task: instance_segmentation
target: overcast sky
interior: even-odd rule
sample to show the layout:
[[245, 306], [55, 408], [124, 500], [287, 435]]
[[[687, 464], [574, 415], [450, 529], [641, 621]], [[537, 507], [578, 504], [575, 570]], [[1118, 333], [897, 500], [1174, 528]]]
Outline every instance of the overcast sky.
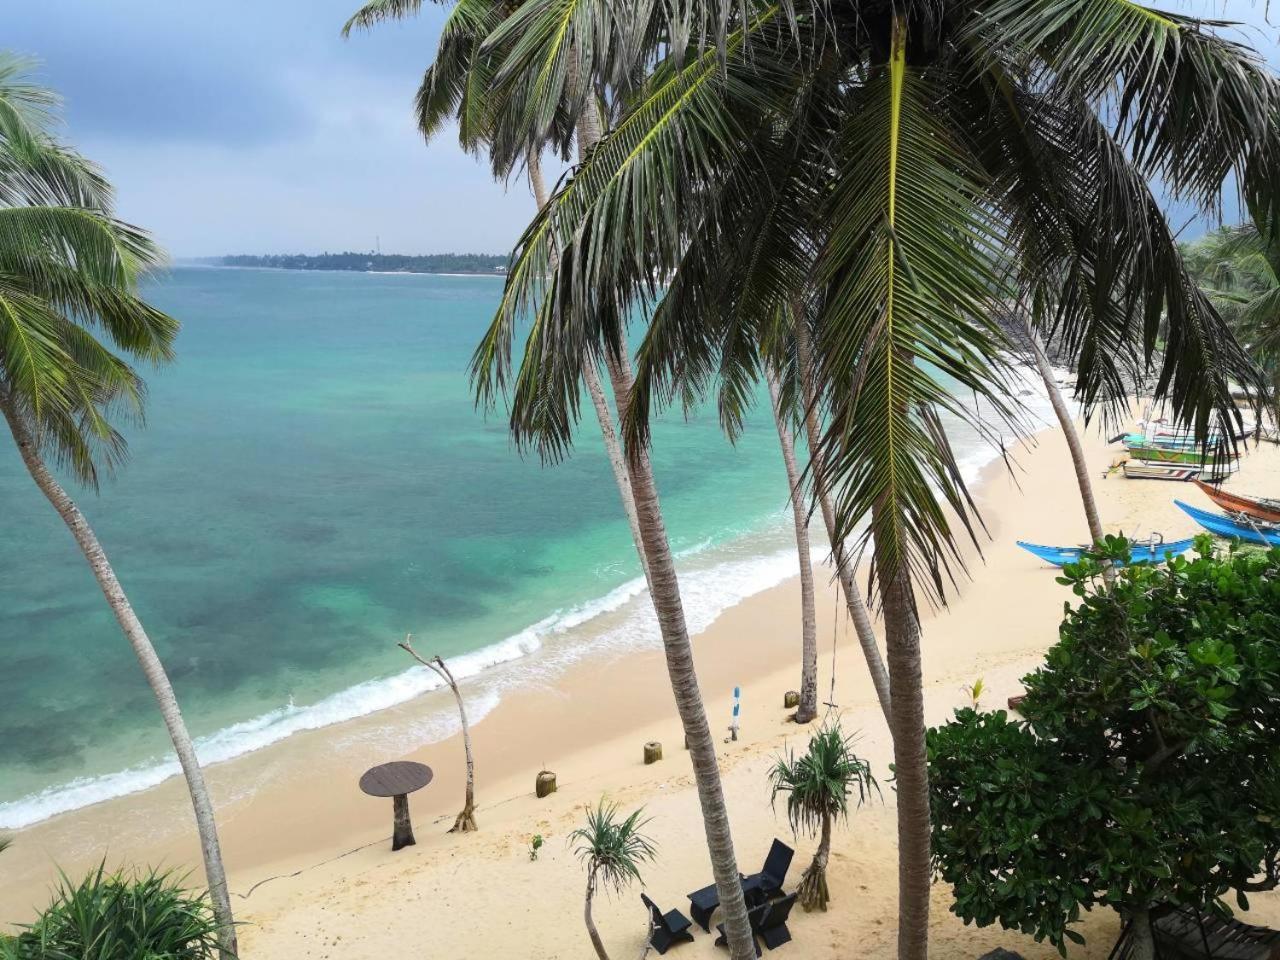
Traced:
[[[444, 18], [444, 7], [426, 2], [418, 19], [341, 39], [338, 30], [360, 0], [235, 0], [199, 5], [169, 0], [46, 0], [6, 4], [0, 46], [41, 58], [40, 77], [66, 97], [67, 137], [105, 168], [118, 187], [122, 216], [151, 229], [174, 256], [371, 249], [379, 237], [383, 252], [506, 252], [534, 210], [524, 183], [494, 184], [486, 167], [463, 153], [449, 136], [425, 146], [413, 125], [412, 99]], [[1263, 3], [1229, 0], [1225, 15], [1255, 22], [1250, 39], [1276, 61], [1276, 28], [1265, 27]], [[1166, 0], [1166, 8], [1222, 15], [1225, 0]]]

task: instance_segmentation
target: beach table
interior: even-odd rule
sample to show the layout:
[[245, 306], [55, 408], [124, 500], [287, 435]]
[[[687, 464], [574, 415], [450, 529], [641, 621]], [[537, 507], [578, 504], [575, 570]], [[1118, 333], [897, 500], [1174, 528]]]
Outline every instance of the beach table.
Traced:
[[433, 778], [433, 772], [427, 765], [410, 761], [395, 761], [373, 767], [363, 774], [359, 782], [360, 789], [368, 795], [378, 797], [391, 797], [393, 801], [393, 824], [392, 851], [416, 844], [411, 823], [408, 802], [408, 794], [427, 786]]
[[[704, 931], [709, 932], [712, 916], [720, 904], [717, 887], [714, 883], [688, 894], [691, 907], [690, 911], [692, 919], [702, 927]], [[739, 874], [747, 904], [749, 910], [758, 905], [762, 898], [761, 887], [755, 878], [749, 879]]]

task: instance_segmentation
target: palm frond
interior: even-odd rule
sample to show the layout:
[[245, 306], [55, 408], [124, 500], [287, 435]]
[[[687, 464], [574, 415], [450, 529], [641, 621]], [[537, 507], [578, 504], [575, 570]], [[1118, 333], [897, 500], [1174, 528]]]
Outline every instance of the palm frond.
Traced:
[[[541, 433], [538, 424], [572, 424], [572, 416], [537, 419], [534, 414], [551, 402], [570, 409], [583, 362], [625, 342], [624, 321], [635, 304], [656, 302], [662, 280], [679, 262], [686, 246], [687, 226], [707, 204], [707, 185], [719, 182], [740, 158], [740, 143], [751, 138], [742, 125], [764, 123], [773, 97], [786, 97], [788, 78], [780, 72], [770, 75], [758, 46], [749, 67], [742, 50], [745, 29], [729, 39], [729, 58], [723, 67], [714, 50], [676, 63], [670, 60], [655, 72], [632, 110], [584, 161], [527, 230], [515, 252], [497, 314], [472, 360], [472, 375], [479, 403], [490, 407], [501, 393], [512, 390], [511, 425], [518, 445], [534, 445], [550, 460], [564, 455], [572, 438], [569, 432]], [[532, 322], [518, 378], [512, 376], [511, 351], [514, 330], [526, 318]], [[771, 30], [778, 8], [773, 8], [750, 25], [751, 31]]]
[[778, 798], [785, 794], [788, 821], [794, 833], [816, 835], [827, 820], [847, 820], [853, 800], [859, 808], [874, 792], [879, 795], [879, 786], [871, 772], [870, 765], [854, 752], [855, 737], [844, 735], [838, 720], [824, 724], [811, 738], [806, 753], [798, 757], [791, 750], [778, 758], [769, 772], [772, 804], [776, 805]]
[[369, 0], [352, 15], [343, 26], [341, 33], [344, 38], [349, 37], [354, 29], [371, 29], [380, 23], [391, 20], [402, 20], [418, 15], [422, 5], [422, 0]]
[[632, 882], [641, 879], [640, 868], [656, 856], [656, 844], [643, 832], [650, 820], [643, 817], [643, 807], [620, 819], [620, 808], [615, 804], [608, 804], [602, 799], [594, 810], [587, 810], [587, 824], [571, 832], [567, 840], [575, 854], [600, 881], [604, 888], [619, 892]]
[[849, 111], [836, 164], [836, 185], [829, 202], [830, 231], [818, 260], [818, 277], [826, 288], [817, 334], [820, 375], [831, 422], [821, 444], [828, 478], [837, 492], [837, 537], [865, 545], [873, 536], [882, 580], [905, 569], [939, 601], [953, 563], [963, 564], [944, 501], [975, 543], [974, 512], [949, 450], [941, 446], [921, 410], [942, 409], [982, 430], [989, 430], [956, 397], [961, 390], [983, 400], [995, 418], [1014, 428], [1015, 415], [1004, 399], [1003, 337], [991, 319], [1005, 291], [999, 264], [999, 235], [984, 202], [986, 185], [966, 146], [934, 117], [941, 100], [928, 81], [906, 64], [904, 37], [897, 31], [889, 66], [870, 79]]

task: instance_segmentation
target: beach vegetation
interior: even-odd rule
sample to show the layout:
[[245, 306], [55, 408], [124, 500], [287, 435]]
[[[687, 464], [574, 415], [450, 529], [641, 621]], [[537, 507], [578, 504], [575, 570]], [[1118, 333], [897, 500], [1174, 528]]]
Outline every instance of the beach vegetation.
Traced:
[[206, 898], [183, 886], [181, 878], [159, 871], [107, 873], [102, 865], [77, 883], [62, 874], [50, 905], [15, 937], [0, 940], [0, 960], [170, 960], [214, 960], [219, 957], [219, 924]]
[[1097, 559], [1066, 567], [1061, 578], [1077, 596], [1042, 667], [1027, 677], [1021, 722], [1000, 711], [958, 710], [953, 720], [929, 732], [928, 753], [934, 822], [933, 856], [938, 875], [953, 887], [955, 914], [981, 926], [994, 923], [1048, 940], [1064, 952], [1067, 941], [1083, 942], [1071, 925], [1095, 905], [1116, 909], [1131, 924], [1137, 960], [1151, 957], [1151, 915], [1165, 908], [1185, 906], [1226, 914], [1232, 904], [1247, 908], [1250, 891], [1274, 889], [1280, 879], [1280, 565], [1280, 550], [1219, 552], [1203, 537], [1193, 557], [1123, 568], [1108, 590]]
[[791, 752], [779, 757], [769, 773], [772, 801], [775, 805], [780, 795], [784, 795], [787, 818], [794, 833], [819, 837], [819, 845], [797, 888], [798, 901], [807, 912], [815, 909], [826, 910], [830, 897], [826, 874], [830, 853], [833, 827], [836, 821], [847, 821], [852, 805], [859, 808], [872, 792], [879, 793], [879, 787], [871, 772], [869, 763], [857, 756], [853, 749], [854, 739], [844, 734], [837, 720], [823, 725], [810, 739], [806, 753], [798, 757]]
[[[545, 210], [549, 195], [541, 174], [540, 158], [547, 149], [567, 160], [575, 151], [580, 164], [591, 155], [658, 51], [666, 45], [655, 7], [627, 8], [585, 0], [568, 4], [515, 5], [493, 0], [458, 0], [441, 30], [435, 58], [424, 74], [416, 102], [420, 131], [429, 140], [455, 123], [462, 148], [487, 157], [497, 178], [508, 178], [523, 165], [540, 210]], [[632, 363], [625, 322], [619, 322], [593, 347], [570, 338], [576, 360], [571, 374], [572, 414], [553, 404], [544, 409], [572, 432], [583, 385], [591, 402], [661, 632], [669, 676], [698, 787], [711, 866], [720, 897], [731, 960], [750, 960], [756, 951], [740, 882], [714, 742], [695, 672], [689, 633], [652, 467], [645, 444], [622, 444], [620, 425], [628, 419], [634, 393]], [[472, 367], [478, 402], [487, 409], [495, 409], [507, 365], [488, 337], [477, 353]], [[369, 0], [343, 27], [344, 34], [419, 12], [420, 0]], [[511, 420], [512, 433], [523, 452], [534, 450], [547, 463], [568, 454], [570, 438], [553, 430], [554, 443], [528, 443], [532, 435]], [[610, 410], [600, 374], [601, 365], [609, 377], [615, 411]], [[537, 337], [529, 340], [529, 350], [538, 351]]]
[[584, 905], [584, 918], [590, 940], [600, 960], [610, 960], [593, 919], [592, 906], [597, 891], [620, 893], [633, 882], [641, 881], [640, 867], [656, 858], [655, 842], [643, 832], [649, 821], [643, 815], [643, 808], [623, 817], [617, 805], [607, 803], [602, 799], [595, 809], [587, 809], [587, 823], [569, 834], [568, 843], [588, 871]]
[[530, 838], [529, 845], [529, 857], [530, 861], [537, 861], [540, 850], [545, 843], [544, 837], [540, 834], [535, 834]]
[[451, 690], [459, 713], [465, 760], [464, 801], [463, 809], [458, 813], [449, 832], [471, 832], [478, 829], [475, 814], [475, 766], [470, 727], [463, 698], [459, 686], [442, 657], [436, 656], [426, 659], [419, 655], [413, 647], [411, 635], [407, 635], [405, 641], [397, 645], [416, 661], [436, 674]]
[[1220, 228], [1187, 245], [1184, 252], [1190, 268], [1201, 286], [1233, 328], [1237, 336], [1268, 376], [1273, 410], [1280, 404], [1280, 234], [1263, 222], [1262, 226], [1249, 222]]
[[138, 277], [163, 263], [163, 255], [147, 233], [115, 216], [113, 190], [98, 168], [55, 137], [59, 100], [54, 93], [31, 80], [32, 62], [3, 52], [0, 56], [0, 410], [25, 468], [74, 538], [134, 653], [153, 692], [180, 763], [192, 801], [215, 912], [222, 926], [224, 955], [235, 954], [235, 933], [211, 802], [196, 754], [164, 666], [90, 524], [55, 474], [56, 467], [91, 489], [126, 460], [127, 445], [116, 424], [141, 421], [146, 388], [133, 363], [161, 364], [171, 360], [179, 323], [138, 295]]
[[[1067, 350], [1085, 413], [1127, 414], [1131, 385], [1154, 371], [1157, 398], [1198, 435], [1239, 422], [1230, 382], [1259, 389], [1257, 370], [1213, 305], [1192, 282], [1152, 183], [1196, 209], [1214, 211], [1230, 176], [1260, 205], [1273, 204], [1275, 80], [1255, 52], [1217, 35], [1211, 23], [1108, 0], [909, 2], [657, 5], [655, 64], [640, 83], [616, 88], [609, 128], [529, 225], [513, 256], [499, 309], [476, 358], [482, 399], [507, 399], [516, 442], [554, 460], [572, 444], [583, 367], [622, 350], [627, 320], [645, 324], [622, 430], [630, 459], [642, 458], [656, 412], [715, 393], [732, 401], [759, 377], [761, 333], [781, 309], [795, 308], [812, 345], [814, 404], [824, 429], [816, 447], [835, 503], [834, 542], [854, 556], [870, 550], [886, 642], [899, 838], [898, 955], [905, 960], [927, 956], [931, 868], [919, 602], [942, 603], [966, 566], [965, 543], [982, 544], [981, 520], [947, 436], [946, 423], [964, 422], [994, 443], [1022, 427], [1002, 330], [993, 319], [1010, 300], [1029, 304], [1032, 324]], [[575, 59], [562, 46], [545, 57], [531, 37], [572, 36], [591, 22], [586, 4], [554, 5], [567, 29], [547, 28], [540, 5], [523, 8], [485, 44], [493, 53], [510, 49], [496, 77], [532, 91], [531, 120], [549, 130], [563, 102], [547, 93], [578, 66], [594, 77], [615, 47], [594, 41]], [[681, 628], [678, 610], [660, 608], [660, 622]], [[536, 59], [548, 68], [527, 81], [523, 65]], [[721, 811], [704, 810], [710, 834]], [[512, 357], [518, 330], [524, 353]]]

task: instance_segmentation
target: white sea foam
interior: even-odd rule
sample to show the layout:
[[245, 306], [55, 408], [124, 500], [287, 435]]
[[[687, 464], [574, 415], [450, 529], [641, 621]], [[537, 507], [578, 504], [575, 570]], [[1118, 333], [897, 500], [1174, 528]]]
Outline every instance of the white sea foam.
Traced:
[[[549, 664], [558, 668], [592, 650], [646, 645], [661, 642], [642, 578], [634, 578], [598, 598], [554, 614], [493, 645], [448, 660], [450, 669], [459, 680], [475, 679], [495, 667], [517, 661], [542, 650], [546, 641], [572, 633], [586, 635], [547, 656]], [[333, 725], [402, 704], [443, 685], [438, 676], [418, 665], [396, 675], [360, 683], [307, 706], [289, 704], [197, 740], [197, 752], [203, 764], [219, 763], [263, 748], [295, 734]], [[681, 587], [691, 632], [701, 630], [730, 606], [789, 577], [795, 570], [794, 552], [700, 564], [696, 560], [714, 551], [701, 544], [683, 554], [694, 561], [681, 575]], [[0, 828], [19, 829], [65, 812], [153, 787], [180, 773], [178, 761], [172, 756], [106, 775], [78, 779], [11, 802], [0, 803]], [[423, 744], [446, 738], [456, 732], [452, 721], [444, 714], [416, 723], [412, 738]], [[480, 691], [471, 710], [476, 721], [498, 703], [495, 690]], [[593, 631], [592, 622], [613, 613], [607, 628]], [[501, 686], [520, 680], [516, 674]]]
[[[537, 655], [540, 668], [556, 671], [592, 652], [660, 646], [661, 638], [643, 578], [635, 578], [588, 602], [555, 613], [497, 643], [449, 660], [450, 669], [459, 680], [478, 678], [485, 686], [468, 694], [474, 723], [498, 704], [502, 691], [529, 678], [518, 670], [499, 677], [492, 669]], [[794, 547], [785, 547], [785, 514], [780, 513], [771, 535], [757, 534], [726, 545], [701, 542], [678, 553], [682, 599], [690, 633], [701, 632], [730, 607], [791, 577], [797, 572]], [[330, 726], [402, 704], [442, 686], [438, 677], [424, 667], [415, 667], [393, 676], [360, 683], [307, 706], [287, 705], [198, 740], [197, 752], [204, 764], [222, 762], [266, 747], [299, 732]], [[175, 758], [169, 757], [103, 776], [84, 778], [0, 805], [0, 828], [21, 828], [72, 810], [147, 789], [181, 773]], [[949, 423], [961, 471], [970, 482], [999, 453], [968, 428]], [[415, 722], [409, 736], [421, 745], [445, 739], [457, 731], [451, 708]], [[1034, 392], [1022, 400], [1023, 411], [1032, 415], [1032, 429], [1041, 427], [1052, 414], [1039, 381], [1028, 378], [1025, 385]]]

